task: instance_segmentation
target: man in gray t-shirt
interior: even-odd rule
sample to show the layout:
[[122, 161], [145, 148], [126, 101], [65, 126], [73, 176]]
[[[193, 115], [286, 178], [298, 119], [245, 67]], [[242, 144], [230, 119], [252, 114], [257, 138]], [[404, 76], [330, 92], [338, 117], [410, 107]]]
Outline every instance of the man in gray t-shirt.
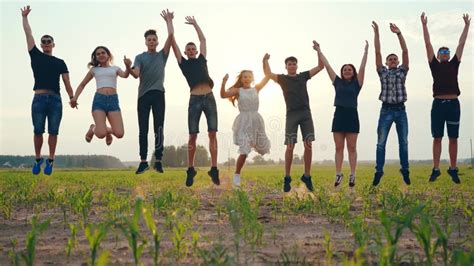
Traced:
[[136, 56], [133, 67], [129, 70], [131, 75], [135, 78], [140, 78], [137, 107], [139, 127], [139, 135], [140, 157], [141, 161], [135, 174], [140, 174], [149, 169], [147, 159], [149, 122], [150, 109], [153, 113], [155, 140], [155, 153], [156, 161], [153, 168], [158, 172], [163, 173], [162, 163], [161, 162], [163, 154], [164, 142], [164, 136], [163, 131], [165, 110], [164, 81], [165, 72], [164, 71], [169, 53], [174, 32], [172, 21], [174, 12], [162, 11], [161, 15], [167, 23], [168, 35], [163, 49], [157, 52], [158, 38], [155, 30], [147, 30], [144, 35], [147, 51]]

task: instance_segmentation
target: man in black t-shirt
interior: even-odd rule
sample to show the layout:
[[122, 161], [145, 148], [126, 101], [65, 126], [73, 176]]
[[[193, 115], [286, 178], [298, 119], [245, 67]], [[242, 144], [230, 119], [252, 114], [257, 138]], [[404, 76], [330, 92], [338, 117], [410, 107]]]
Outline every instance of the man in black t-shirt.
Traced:
[[[71, 86], [67, 67], [63, 60], [52, 56], [52, 51], [55, 45], [53, 37], [49, 35], [45, 35], [41, 37], [41, 47], [43, 51], [42, 53], [36, 46], [28, 20], [28, 14], [31, 12], [30, 5], [21, 9], [23, 27], [26, 37], [28, 50], [31, 60], [31, 66], [33, 71], [35, 82], [33, 90], [35, 92], [32, 104], [31, 111], [34, 132], [35, 162], [32, 169], [32, 173], [36, 175], [40, 173], [42, 164], [44, 161], [41, 155], [41, 150], [43, 142], [43, 135], [45, 128], [46, 118], [48, 121], [48, 130], [49, 136], [48, 140], [49, 150], [49, 155], [43, 172], [47, 175], [51, 175], [53, 170], [53, 166], [59, 128], [62, 115], [62, 104], [60, 95], [59, 76], [61, 76], [70, 99], [73, 97], [73, 91]], [[77, 106], [70, 103], [73, 108]]]
[[[301, 129], [304, 145], [304, 173], [301, 179], [309, 190], [313, 192], [313, 187], [310, 174], [311, 170], [312, 154], [312, 143], [315, 139], [314, 132], [314, 128], [312, 119], [306, 82], [310, 79], [324, 68], [323, 62], [319, 59], [317, 66], [308, 71], [297, 74], [298, 62], [295, 57], [288, 57], [285, 61], [285, 67], [287, 71], [287, 75], [281, 74], [279, 75], [272, 73], [268, 61], [270, 55], [266, 54], [264, 58], [264, 73], [281, 86], [283, 93], [286, 105], [285, 145], [287, 146], [285, 154], [285, 165], [284, 192], [291, 191], [291, 178], [290, 173], [293, 157], [294, 146], [297, 141], [298, 125]], [[313, 49], [315, 49], [315, 43]]]
[[434, 98], [431, 111], [431, 129], [433, 140], [433, 168], [429, 180], [430, 182], [434, 182], [441, 173], [439, 168], [442, 145], [442, 138], [444, 134], [444, 125], [446, 124], [449, 141], [449, 146], [450, 166], [447, 172], [451, 177], [453, 182], [459, 184], [460, 180], [458, 175], [457, 160], [457, 141], [459, 133], [460, 117], [460, 104], [458, 100], [460, 93], [458, 82], [458, 71], [470, 24], [470, 19], [468, 14], [463, 15], [465, 26], [460, 38], [455, 54], [450, 61], [450, 50], [446, 47], [442, 47], [438, 49], [437, 57], [435, 57], [427, 26], [427, 18], [424, 12], [421, 15], [421, 19], [427, 56], [433, 79], [433, 96]]
[[186, 183], [188, 187], [193, 186], [194, 178], [197, 173], [194, 167], [194, 160], [196, 149], [196, 142], [199, 131], [199, 121], [203, 112], [207, 119], [209, 142], [209, 147], [211, 158], [211, 169], [207, 172], [214, 184], [220, 185], [219, 174], [217, 167], [217, 141], [216, 137], [217, 129], [217, 109], [215, 99], [212, 90], [214, 84], [208, 73], [207, 62], [206, 58], [207, 52], [206, 40], [201, 29], [193, 17], [186, 16], [186, 24], [193, 25], [198, 35], [200, 43], [200, 52], [199, 57], [195, 44], [190, 42], [186, 45], [184, 53], [188, 59], [183, 58], [176, 42], [174, 39], [172, 44], [174, 53], [178, 62], [180, 68], [187, 81], [190, 88], [190, 97], [188, 109], [188, 127], [189, 131], [188, 150], [188, 165]]

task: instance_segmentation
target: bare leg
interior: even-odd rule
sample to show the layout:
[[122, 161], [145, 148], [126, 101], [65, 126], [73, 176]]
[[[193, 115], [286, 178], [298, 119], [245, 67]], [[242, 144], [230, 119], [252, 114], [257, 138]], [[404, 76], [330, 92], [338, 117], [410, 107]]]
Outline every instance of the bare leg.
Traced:
[[449, 138], [449, 148], [450, 164], [451, 168], [456, 168], [457, 164], [457, 154], [458, 146], [457, 139], [455, 138]]
[[217, 142], [216, 133], [215, 131], [210, 131], [209, 133], [208, 131], [209, 141], [209, 149], [211, 157], [211, 166], [213, 167], [217, 167], [217, 152], [218, 146]]
[[55, 152], [57, 144], [57, 135], [49, 135], [48, 139], [49, 151], [49, 159], [54, 160], [55, 156]]
[[193, 167], [194, 165], [194, 159], [196, 150], [196, 146], [197, 134], [191, 134], [190, 136], [189, 134], [188, 147], [188, 167]]
[[347, 146], [349, 157], [349, 162], [351, 171], [351, 175], [355, 175], [357, 163], [357, 143], [358, 133], [347, 133], [346, 136]]
[[312, 154], [312, 141], [304, 141], [304, 175], [308, 177], [309, 176], [311, 175]]
[[39, 159], [41, 156], [41, 150], [43, 143], [43, 135], [34, 135], [34, 141], [35, 155], [36, 159]]
[[433, 148], [432, 146], [433, 152], [433, 168], [438, 169], [439, 169], [440, 165], [440, 158], [442, 150], [442, 138], [434, 138], [433, 141]]
[[285, 156], [285, 176], [290, 176], [291, 167], [293, 159], [293, 156], [294, 144], [288, 144], [286, 149]]
[[336, 174], [340, 174], [342, 172], [342, 168], [344, 153], [344, 145], [345, 133], [339, 132], [334, 132], [333, 135], [334, 140], [335, 144], [335, 156], [336, 170]]
[[240, 174], [241, 170], [243, 167], [246, 161], [247, 155], [245, 154], [240, 154], [238, 158], [236, 164], [236, 172], [234, 173], [239, 174]]

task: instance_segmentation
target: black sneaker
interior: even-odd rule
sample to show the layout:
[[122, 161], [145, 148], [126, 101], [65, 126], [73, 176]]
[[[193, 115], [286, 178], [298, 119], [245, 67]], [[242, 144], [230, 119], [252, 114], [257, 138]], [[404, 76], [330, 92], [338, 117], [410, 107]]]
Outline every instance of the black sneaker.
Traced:
[[283, 191], [285, 192], [289, 192], [291, 189], [291, 177], [289, 176], [285, 176], [284, 179], [284, 186]]
[[384, 174], [384, 172], [375, 172], [373, 182], [373, 186], [377, 186], [380, 182], [382, 177]]
[[149, 167], [148, 162], [140, 162], [138, 169], [136, 170], [136, 174], [141, 174], [145, 172], [145, 171], [149, 169]]
[[212, 168], [208, 171], [208, 175], [211, 177], [212, 181], [215, 185], [220, 185], [219, 174], [219, 169], [218, 171], [217, 167], [210, 167]]
[[340, 174], [336, 174], [336, 177], [334, 185], [336, 187], [341, 184], [343, 178], [343, 174], [342, 173]]
[[355, 186], [355, 182], [356, 176], [351, 174], [349, 178], [349, 185], [350, 187], [354, 187]]
[[301, 178], [300, 178], [303, 183], [304, 181], [304, 183], [309, 191], [313, 191], [314, 190], [313, 185], [311, 180], [311, 176], [306, 177], [304, 174]]
[[154, 163], [154, 167], [153, 167], [156, 171], [160, 173], [164, 173], [164, 171], [162, 167], [162, 163], [161, 161], [157, 161]]
[[409, 176], [410, 173], [408, 169], [400, 169], [400, 173], [401, 173], [403, 177], [403, 181], [404, 181], [406, 185], [410, 185], [411, 183]]
[[457, 168], [452, 168], [450, 167], [447, 171], [447, 172], [451, 177], [453, 182], [457, 184], [460, 184], [461, 182], [458, 175], [458, 168], [456, 167]]
[[189, 167], [186, 172], [187, 176], [186, 181], [186, 185], [187, 187], [191, 187], [192, 186], [194, 181], [194, 177], [195, 177], [197, 173], [194, 168], [195, 167]]
[[432, 182], [436, 181], [437, 177], [439, 177], [441, 174], [440, 170], [438, 169], [433, 168], [432, 171], [431, 175], [429, 179], [429, 182]]

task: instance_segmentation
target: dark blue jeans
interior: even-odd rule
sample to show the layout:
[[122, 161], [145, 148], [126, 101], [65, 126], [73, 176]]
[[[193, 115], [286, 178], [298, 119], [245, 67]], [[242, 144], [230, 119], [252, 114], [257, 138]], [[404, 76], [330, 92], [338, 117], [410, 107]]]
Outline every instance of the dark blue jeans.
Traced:
[[378, 138], [376, 149], [376, 172], [383, 172], [385, 161], [385, 149], [387, 140], [392, 124], [395, 123], [398, 137], [399, 147], [399, 155], [401, 167], [403, 169], [409, 169], [408, 152], [408, 122], [405, 107], [382, 107], [380, 113], [377, 130]]

